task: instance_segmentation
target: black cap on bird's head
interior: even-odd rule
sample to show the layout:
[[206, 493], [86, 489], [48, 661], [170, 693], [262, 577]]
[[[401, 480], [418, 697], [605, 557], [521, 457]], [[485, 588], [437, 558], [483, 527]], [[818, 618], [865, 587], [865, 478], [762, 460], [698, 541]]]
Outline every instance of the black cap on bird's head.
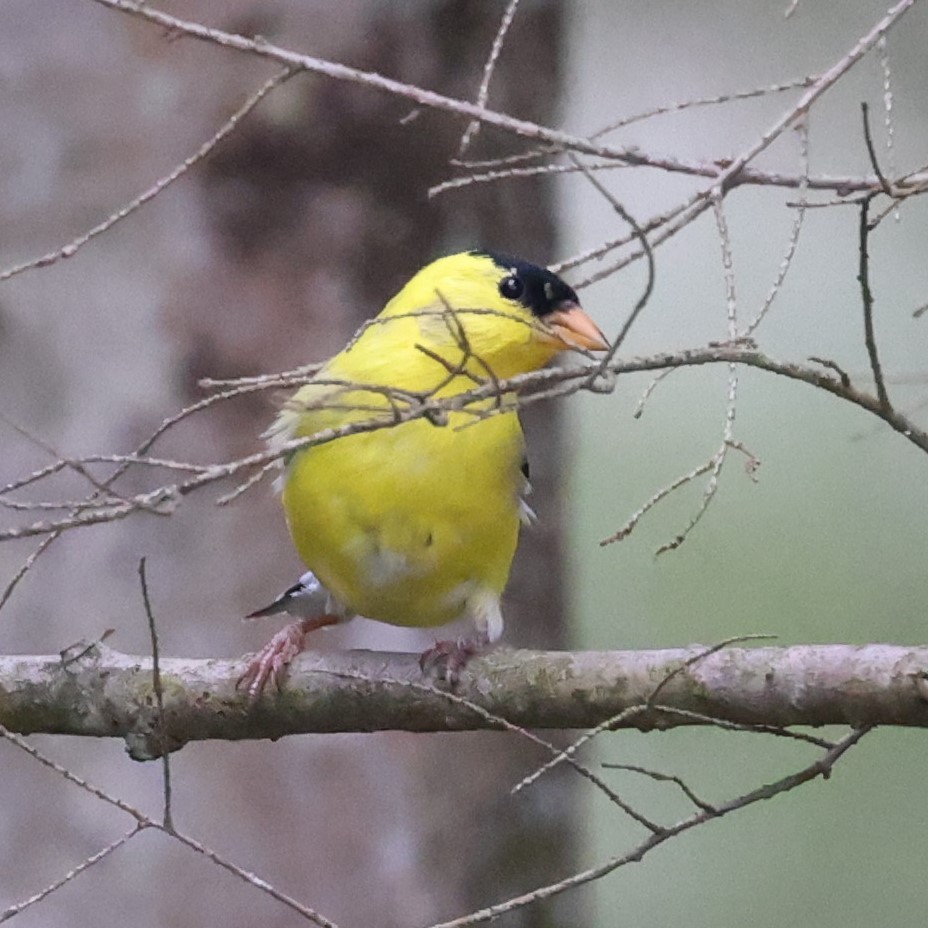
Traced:
[[508, 274], [499, 283], [500, 294], [505, 298], [517, 301], [550, 329], [553, 341], [563, 348], [581, 347], [593, 350], [603, 350], [609, 347], [604, 335], [581, 308], [576, 292], [558, 276], [547, 269], [510, 255], [488, 250], [479, 250], [471, 253], [487, 257]]
[[567, 303], [579, 305], [579, 300], [575, 291], [560, 278], [551, 271], [511, 255], [490, 251], [481, 251], [475, 253], [488, 257], [503, 270], [509, 272], [509, 276], [501, 282], [501, 291], [504, 296], [518, 300], [537, 317], [542, 318], [552, 311]]

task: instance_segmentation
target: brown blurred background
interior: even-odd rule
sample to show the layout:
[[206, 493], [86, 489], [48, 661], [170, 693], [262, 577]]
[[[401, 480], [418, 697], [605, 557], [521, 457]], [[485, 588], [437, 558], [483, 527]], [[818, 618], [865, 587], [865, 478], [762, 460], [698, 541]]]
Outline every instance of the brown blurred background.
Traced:
[[[481, 188], [429, 201], [426, 188], [446, 177], [465, 122], [425, 111], [409, 121], [410, 105], [371, 91], [301, 75], [273, 93], [210, 158], [140, 212], [68, 261], [15, 278], [0, 287], [0, 390], [3, 412], [64, 455], [130, 451], [166, 417], [203, 396], [198, 379], [270, 372], [327, 357], [429, 258], [473, 245], [505, 249], [545, 263], [557, 256], [558, 218], [545, 182]], [[542, 757], [509, 734], [417, 736], [296, 737], [277, 743], [191, 745], [174, 759], [176, 825], [343, 925], [423, 924], [471, 910], [567, 874], [575, 856], [573, 785], [555, 775], [516, 799], [507, 792]], [[194, 151], [275, 69], [262, 61], [179, 38], [87, 2], [9, 0], [0, 12], [0, 256], [5, 267], [63, 244], [108, 215]], [[115, 627], [110, 645], [133, 654], [149, 650], [136, 567], [144, 554], [164, 654], [230, 657], [258, 647], [278, 626], [239, 620], [295, 579], [301, 568], [287, 538], [278, 502], [266, 483], [223, 509], [207, 494], [187, 500], [172, 519], [142, 518], [67, 534], [39, 559], [0, 616], [0, 649], [45, 654]], [[473, 100], [504, 5], [500, 3], [201, 2], [177, 5], [180, 15]], [[19, 917], [22, 925], [214, 925], [293, 924], [295, 914], [161, 836], [144, 836]], [[0, 890], [5, 905], [35, 892], [130, 827], [129, 820], [0, 744]], [[539, 527], [526, 534], [506, 603], [508, 643], [564, 646], [558, 474], [560, 463], [559, 406], [533, 407], [528, 425]], [[494, 107], [543, 123], [555, 122], [562, 67], [562, 14], [556, 2], [523, 3], [492, 85]], [[275, 406], [263, 396], [234, 402], [184, 422], [155, 446], [159, 456], [208, 463], [254, 452]], [[160, 768], [130, 763], [119, 743], [40, 738], [35, 741], [64, 764], [153, 815], [160, 802]], [[431, 639], [367, 622], [324, 636], [321, 646], [417, 649]], [[0, 481], [12, 480], [51, 459], [41, 449], [1, 425]], [[527, 908], [501, 925], [582, 924], [577, 898]], [[0, 548], [4, 585], [36, 544], [28, 541]], [[470, 153], [485, 158], [512, 151], [512, 142], [484, 129]], [[63, 477], [58, 493], [84, 492], [78, 481]], [[128, 476], [122, 489], [140, 489], [145, 478]]]

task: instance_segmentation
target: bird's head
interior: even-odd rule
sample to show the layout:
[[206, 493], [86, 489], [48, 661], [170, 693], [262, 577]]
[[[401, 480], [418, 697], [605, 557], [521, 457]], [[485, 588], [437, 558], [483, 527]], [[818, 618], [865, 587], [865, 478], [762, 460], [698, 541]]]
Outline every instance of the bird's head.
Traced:
[[543, 367], [558, 352], [573, 349], [603, 350], [609, 347], [604, 335], [580, 306], [576, 292], [554, 273], [518, 258], [490, 251], [471, 251], [444, 257], [426, 266], [388, 303], [378, 320], [385, 323], [393, 318], [414, 321], [416, 345], [422, 354], [432, 353], [452, 364], [458, 363], [462, 351], [470, 360], [468, 369], [488, 368], [496, 378], [506, 378]]

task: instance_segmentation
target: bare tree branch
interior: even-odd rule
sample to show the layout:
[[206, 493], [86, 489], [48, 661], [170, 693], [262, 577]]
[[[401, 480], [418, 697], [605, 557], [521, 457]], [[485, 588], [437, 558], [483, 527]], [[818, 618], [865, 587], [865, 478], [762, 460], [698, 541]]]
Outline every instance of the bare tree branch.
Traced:
[[[589, 728], [620, 715], [615, 727], [651, 730], [723, 720], [741, 725], [769, 727], [836, 724], [928, 727], [928, 647], [908, 648], [886, 644], [801, 646], [782, 648], [724, 649], [707, 655], [701, 646], [675, 650], [590, 652], [541, 652], [500, 649], [470, 662], [454, 695], [425, 685], [416, 656], [362, 651], [302, 655], [294, 662], [286, 688], [253, 705], [236, 687], [242, 661], [160, 658], [165, 732], [160, 727], [150, 658], [125, 655], [98, 643], [70, 660], [61, 655], [0, 657], [0, 722], [7, 730], [124, 738], [135, 759], [151, 759], [193, 740], [274, 738], [310, 732], [451, 731], [500, 728], [493, 715], [522, 728]], [[659, 703], [651, 698], [660, 685]]]
[[216, 133], [169, 173], [131, 201], [118, 209], [103, 221], [60, 248], [39, 257], [14, 266], [0, 273], [0, 283], [29, 270], [45, 267], [72, 256], [85, 245], [134, 213], [158, 195], [211, 153], [270, 92], [290, 78], [295, 72], [288, 68], [267, 80], [222, 126]]
[[[861, 59], [916, 1], [900, 0], [840, 60], [818, 77], [795, 105], [760, 136], [757, 142], [735, 159], [716, 162], [699, 162], [644, 152], [636, 147], [616, 147], [523, 120], [380, 75], [279, 47], [260, 37], [252, 39], [174, 16], [133, 0], [94, 0], [99, 4], [154, 23], [176, 35], [183, 35], [275, 61], [290, 68], [322, 74], [332, 79], [348, 81], [408, 99], [421, 106], [452, 113], [537, 142], [547, 143], [579, 153], [614, 159], [631, 165], [642, 166], [711, 179], [725, 191], [742, 183], [830, 190], [845, 194], [857, 191], [872, 192], [882, 189], [877, 177], [809, 177], [758, 170], [748, 167], [748, 163], [775, 140], [788, 127], [808, 112], [813, 103]], [[920, 174], [906, 177], [906, 186], [916, 187], [927, 179]]]
[[[347, 435], [387, 428], [408, 420], [425, 417], [437, 425], [445, 426], [448, 411], [471, 411], [477, 416], [487, 416], [513, 408], [514, 399], [500, 401], [491, 409], [481, 408], [481, 402], [517, 392], [521, 406], [551, 397], [571, 394], [599, 383], [600, 366], [596, 361], [570, 368], [552, 368], [499, 381], [488, 381], [468, 391], [445, 398], [404, 398], [404, 408], [379, 419], [355, 422], [287, 442], [278, 449], [261, 451], [235, 461], [197, 467], [197, 472], [186, 480], [148, 490], [118, 502], [88, 508], [59, 519], [48, 519], [0, 530], [0, 541], [47, 535], [76, 528], [120, 520], [139, 512], [165, 516], [174, 512], [185, 496], [218, 482], [267, 465], [296, 450], [332, 441]], [[928, 433], [892, 406], [886, 408], [877, 397], [856, 388], [850, 382], [820, 368], [775, 360], [755, 349], [751, 343], [736, 342], [613, 362], [608, 369], [612, 375], [716, 363], [743, 364], [820, 388], [873, 414], [923, 451], [928, 452]], [[69, 464], [80, 464], [83, 459], [74, 459]]]
[[432, 926], [430, 928], [460, 928], [493, 920], [506, 913], [596, 880], [629, 864], [640, 862], [651, 850], [682, 833], [760, 801], [773, 798], [818, 777], [828, 779], [836, 762], [869, 732], [869, 727], [853, 730], [818, 759], [802, 769], [710, 809], [700, 809], [689, 817], [648, 837], [632, 850], [560, 881], [463, 917]]

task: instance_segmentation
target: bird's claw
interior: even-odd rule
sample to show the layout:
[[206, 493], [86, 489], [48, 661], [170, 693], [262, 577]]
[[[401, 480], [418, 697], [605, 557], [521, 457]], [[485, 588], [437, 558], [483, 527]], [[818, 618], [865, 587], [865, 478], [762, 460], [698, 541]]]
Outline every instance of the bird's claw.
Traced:
[[307, 629], [303, 620], [289, 624], [275, 634], [265, 646], [251, 657], [245, 669], [236, 682], [236, 689], [246, 689], [251, 702], [256, 701], [262, 694], [269, 680], [273, 680], [278, 689], [281, 688], [288, 667], [293, 660], [304, 648]]
[[251, 657], [246, 668], [236, 682], [236, 689], [246, 689], [251, 702], [255, 702], [261, 695], [269, 680], [273, 680], [278, 689], [282, 687], [289, 665], [304, 650], [306, 637], [309, 632], [328, 626], [335, 625], [344, 620], [344, 615], [327, 612], [323, 614], [305, 618], [289, 624], [275, 634], [263, 648]]
[[474, 655], [478, 653], [481, 648], [481, 643], [470, 639], [439, 640], [419, 656], [419, 665], [423, 673], [435, 676], [446, 683], [452, 686], [456, 685], [459, 679], [460, 672]]

